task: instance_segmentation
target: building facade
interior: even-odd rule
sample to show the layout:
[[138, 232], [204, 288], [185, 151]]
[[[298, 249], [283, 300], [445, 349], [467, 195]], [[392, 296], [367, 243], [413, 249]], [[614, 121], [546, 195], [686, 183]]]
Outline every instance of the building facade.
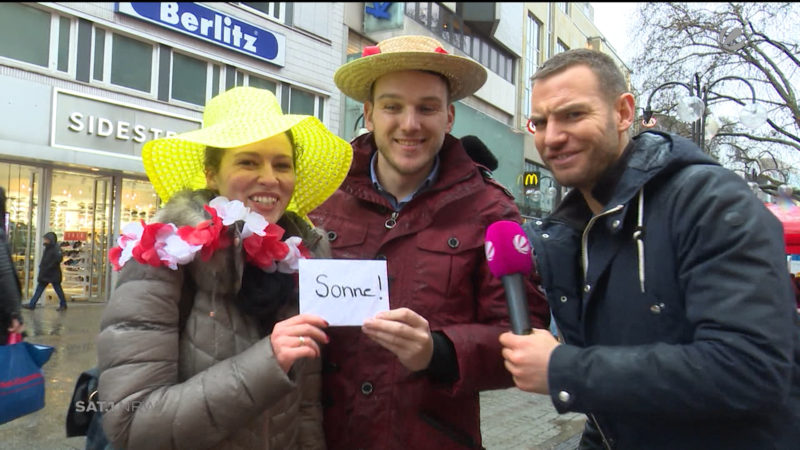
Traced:
[[13, 255], [26, 296], [34, 289], [43, 233], [54, 231], [62, 242], [64, 290], [73, 300], [105, 300], [114, 281], [107, 254], [125, 223], [152, 218], [160, 203], [145, 175], [140, 155], [142, 144], [151, 139], [200, 128], [205, 101], [238, 84], [271, 89], [281, 102], [284, 112], [314, 115], [335, 131], [339, 128], [339, 97], [332, 79], [344, 52], [343, 3], [296, 4], [279, 2], [219, 3], [119, 3], [0, 3], [0, 170], [0, 183], [8, 193], [6, 224]]
[[567, 48], [590, 47], [615, 55], [593, 24], [590, 3], [423, 2], [299, 3], [278, 2], [140, 3], [42, 3], [0, 3], [0, 184], [8, 193], [6, 226], [25, 296], [33, 292], [42, 236], [48, 231], [56, 231], [65, 252], [63, 287], [71, 299], [105, 300], [115, 280], [107, 256], [122, 226], [132, 221], [151, 219], [160, 203], [145, 175], [140, 157], [141, 147], [148, 140], [199, 128], [206, 100], [234, 86], [247, 85], [273, 90], [285, 112], [313, 115], [348, 141], [363, 127], [362, 105], [338, 92], [332, 78], [339, 65], [360, 56], [363, 48], [390, 37], [407, 34], [429, 35], [440, 41], [448, 52], [475, 59], [487, 68], [488, 80], [477, 93], [456, 103], [455, 136], [475, 135], [484, 141], [500, 162], [493, 176], [509, 189], [526, 218], [547, 215], [561, 198], [561, 190], [540, 160], [528, 124], [531, 74], [550, 56]]

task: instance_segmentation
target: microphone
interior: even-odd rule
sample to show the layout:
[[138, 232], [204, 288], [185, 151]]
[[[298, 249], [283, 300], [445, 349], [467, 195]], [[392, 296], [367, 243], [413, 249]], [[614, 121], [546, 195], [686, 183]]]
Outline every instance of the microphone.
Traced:
[[524, 230], [518, 223], [511, 221], [499, 221], [490, 224], [486, 231], [485, 244], [485, 252], [490, 271], [495, 277], [502, 279], [508, 305], [512, 332], [517, 335], [526, 335], [531, 333], [531, 328], [527, 305], [527, 297], [524, 287], [523, 276], [527, 275], [532, 268], [531, 247]]

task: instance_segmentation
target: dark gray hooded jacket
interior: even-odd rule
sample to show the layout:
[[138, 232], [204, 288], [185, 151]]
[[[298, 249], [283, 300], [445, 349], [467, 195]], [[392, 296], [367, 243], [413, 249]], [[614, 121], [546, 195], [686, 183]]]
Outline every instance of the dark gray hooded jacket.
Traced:
[[586, 412], [589, 418], [581, 448], [652, 449], [796, 449], [800, 444], [800, 332], [786, 262], [781, 224], [751, 192], [743, 179], [715, 162], [684, 137], [647, 131], [633, 139], [615, 167], [611, 168], [592, 193], [606, 208], [594, 218], [579, 192], [574, 189], [550, 217], [525, 224], [554, 317], [566, 342], [552, 352], [548, 375], [550, 395], [558, 412]]

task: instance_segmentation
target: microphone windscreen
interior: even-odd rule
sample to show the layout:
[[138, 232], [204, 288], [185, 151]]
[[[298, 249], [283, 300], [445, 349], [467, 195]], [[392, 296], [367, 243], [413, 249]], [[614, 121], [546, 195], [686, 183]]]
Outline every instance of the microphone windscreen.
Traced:
[[486, 258], [491, 272], [496, 278], [515, 273], [528, 274], [532, 269], [531, 246], [523, 229], [518, 223], [511, 221], [499, 221], [490, 224], [486, 232], [485, 245]]

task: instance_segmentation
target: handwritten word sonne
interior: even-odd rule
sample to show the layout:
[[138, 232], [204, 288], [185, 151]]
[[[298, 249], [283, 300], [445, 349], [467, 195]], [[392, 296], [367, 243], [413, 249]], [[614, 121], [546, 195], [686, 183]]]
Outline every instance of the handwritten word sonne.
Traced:
[[324, 280], [328, 276], [324, 274], [321, 274], [316, 277], [316, 281], [319, 287], [314, 292], [321, 298], [326, 298], [330, 297], [337, 298], [350, 297], [354, 298], [361, 297], [376, 297], [378, 294], [373, 293], [371, 288], [354, 287], [334, 284], [329, 286]]

